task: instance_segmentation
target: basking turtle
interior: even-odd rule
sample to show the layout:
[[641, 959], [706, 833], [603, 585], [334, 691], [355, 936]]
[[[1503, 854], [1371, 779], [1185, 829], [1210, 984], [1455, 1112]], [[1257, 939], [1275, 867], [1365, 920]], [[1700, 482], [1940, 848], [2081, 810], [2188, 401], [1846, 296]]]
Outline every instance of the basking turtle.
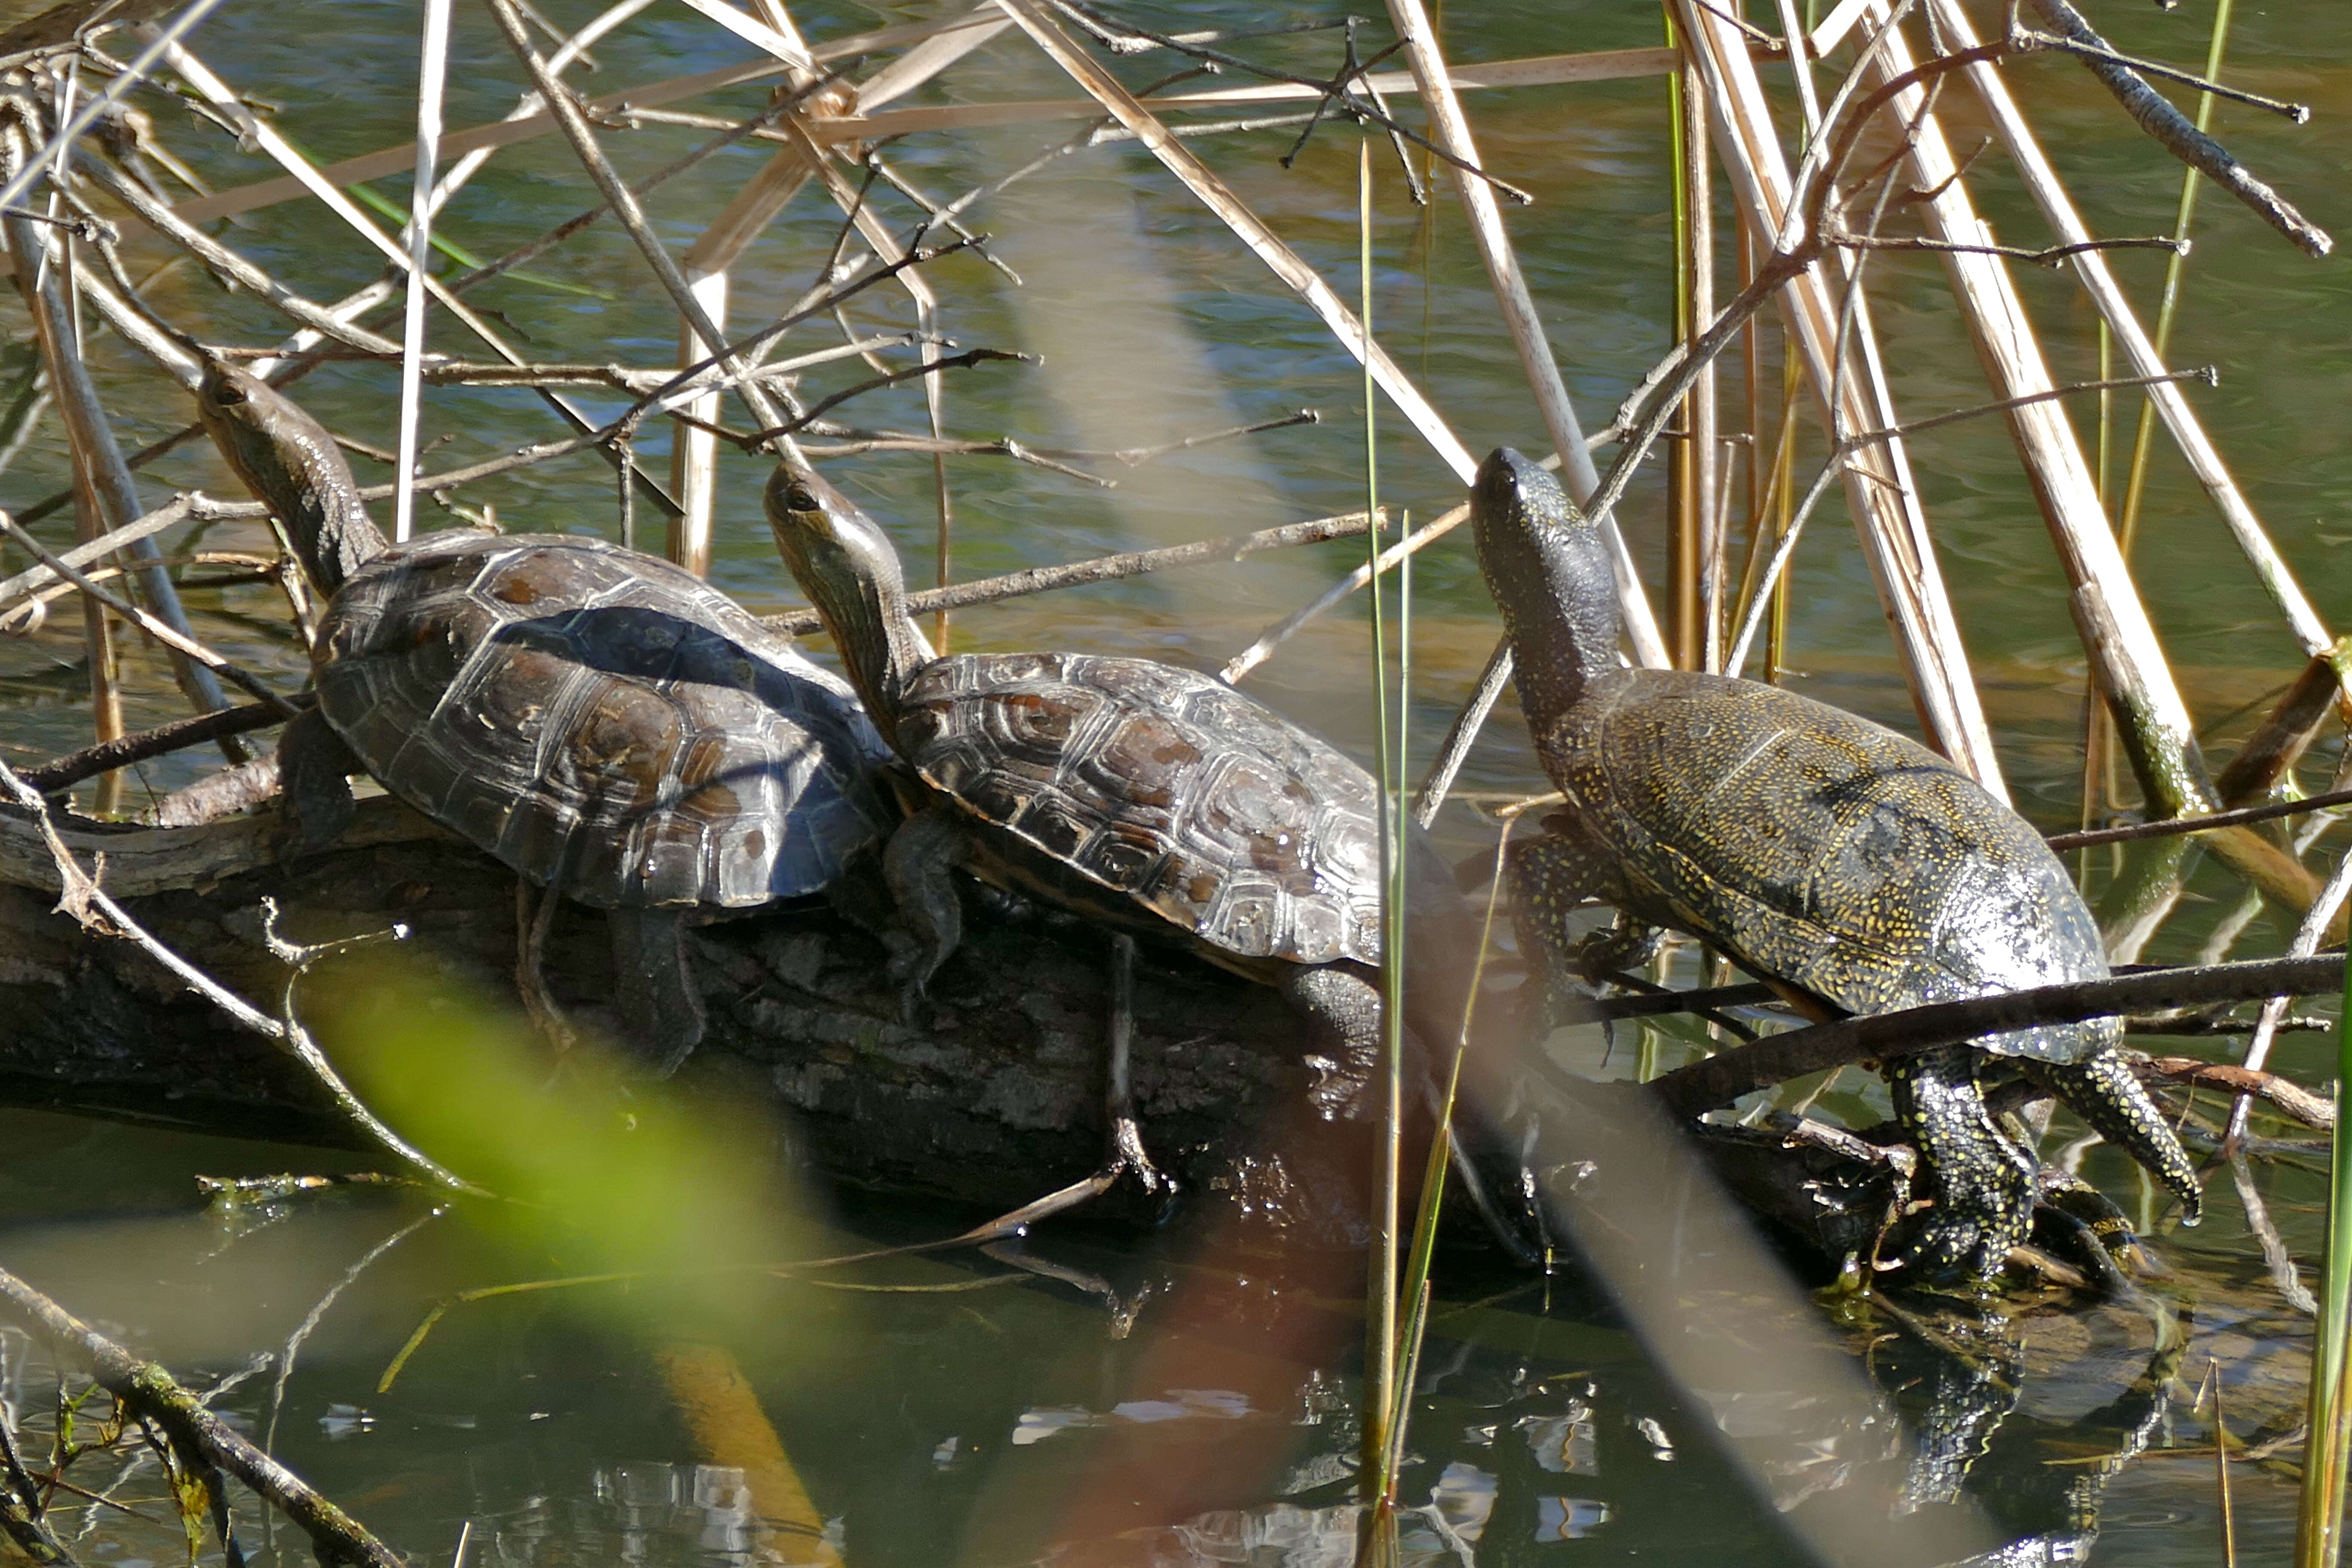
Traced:
[[333, 439], [300, 408], [246, 371], [215, 363], [199, 389], [201, 421], [241, 479], [280, 516], [303, 565], [327, 600], [312, 654], [319, 708], [289, 726], [279, 750], [286, 802], [308, 843], [332, 837], [352, 807], [347, 774], [362, 769], [396, 795], [541, 885], [610, 912], [619, 998], [631, 1030], [677, 1061], [699, 1038], [705, 1021], [680, 942], [683, 921], [700, 910], [745, 909], [824, 889], [856, 852], [879, 841], [891, 819], [870, 774], [887, 753], [848, 689], [709, 584], [672, 563], [582, 536], [441, 531], [394, 547], [374, 528]]
[[[886, 847], [883, 869], [901, 913], [922, 944], [901, 975], [913, 1001], [961, 940], [954, 868], [1098, 921], [1111, 930], [1176, 942], [1226, 969], [1278, 987], [1322, 1037], [1333, 1070], [1316, 1096], [1327, 1116], [1349, 1109], [1379, 1055], [1381, 908], [1379, 795], [1375, 780], [1333, 747], [1212, 677], [1154, 661], [1065, 653], [935, 654], [908, 612], [899, 561], [882, 527], [813, 471], [787, 461], [766, 489], [768, 516], [787, 564], [825, 622], [877, 727], [903, 763], [908, 816]], [[1445, 865], [1415, 837], [1413, 952], [1436, 956], [1458, 929], [1459, 900]], [[1407, 1010], [1423, 1042], [1448, 1039], [1459, 1016], [1463, 966], [1437, 962], [1414, 967]], [[1132, 1152], [1129, 1113], [1114, 1100], [1114, 1138]]]
[[[1539, 757], [1568, 801], [1556, 834], [1532, 842], [1513, 866], [1523, 923], [1556, 969], [1577, 962], [1566, 949], [1561, 918], [1587, 895], [1614, 905], [1633, 921], [1689, 932], [1759, 974], [1846, 1013], [1866, 1014], [2108, 974], [2099, 932], [2063, 866], [2025, 822], [1943, 759], [1878, 724], [1767, 685], [1711, 675], [1621, 668], [1612, 568], [1598, 527], [1577, 514], [1554, 478], [1507, 447], [1483, 464], [1473, 487], [1473, 518], [1483, 570], [1516, 648], [1517, 689]], [[1934, 1203], [1914, 1257], [1930, 1268], [1990, 1276], [2025, 1230], [2033, 1203], [2036, 1161], [1989, 1112], [1981, 1089], [1990, 1075], [2018, 1069], [2147, 1166], [2179, 1195], [2192, 1224], [2200, 1210], [2196, 1174], [2180, 1144], [2118, 1054], [2119, 1023], [2110, 1019], [2010, 1033], [1890, 1059], [1884, 1069]]]

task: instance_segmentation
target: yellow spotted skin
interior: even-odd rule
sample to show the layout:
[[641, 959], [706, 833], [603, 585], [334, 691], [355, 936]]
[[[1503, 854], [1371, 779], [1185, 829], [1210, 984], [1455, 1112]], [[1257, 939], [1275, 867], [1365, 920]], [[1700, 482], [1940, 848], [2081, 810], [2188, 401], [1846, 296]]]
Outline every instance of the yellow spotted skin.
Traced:
[[[1871, 1014], [2107, 975], [2101, 935], [2065, 869], [2025, 821], [1944, 759], [1884, 726], [1771, 686], [1706, 674], [1622, 668], [1617, 662], [1614, 587], [1596, 529], [1572, 513], [1549, 474], [1505, 448], [1482, 467], [1472, 501], [1482, 563], [1515, 644], [1521, 699], [1537, 752], [1567, 805], [1545, 823], [1554, 831], [1512, 868], [1522, 933], [1538, 949], [1561, 949], [1563, 916], [1583, 897], [1598, 897], [1640, 921], [1696, 935], [1747, 968], [1853, 1014]], [[2118, 1054], [2116, 1019], [2021, 1031], [1891, 1058], [1886, 1070], [1897, 1113], [1918, 1145], [1925, 1192], [1936, 1200], [1914, 1258], [1936, 1269], [1990, 1276], [2028, 1229], [2036, 1161], [1991, 1118], [1982, 1094], [1990, 1078], [2022, 1070], [2154, 1172], [2196, 1216], [2198, 1183], [2185, 1151]], [[1557, 951], [1544, 960], [1551, 976], [1570, 959]]]

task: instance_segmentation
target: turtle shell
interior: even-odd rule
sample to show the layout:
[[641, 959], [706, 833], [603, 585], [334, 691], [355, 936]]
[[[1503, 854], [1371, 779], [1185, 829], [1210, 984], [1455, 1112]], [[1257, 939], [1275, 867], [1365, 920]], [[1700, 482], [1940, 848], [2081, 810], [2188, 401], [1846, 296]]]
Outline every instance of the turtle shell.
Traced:
[[[1860, 717], [1763, 684], [1708, 675], [1642, 669], [1605, 675], [1537, 741], [1549, 770], [1569, 797], [1570, 832], [1612, 866], [1632, 913], [1700, 937], [1752, 970], [1801, 986], [1853, 1014], [1870, 1014], [2109, 974], [2099, 931], [2064, 868], [2029, 825], [1965, 774], [1917, 743]], [[2113, 1019], [2005, 1034], [1978, 1042], [1990, 1052], [2070, 1063], [2120, 1030]]]
[[583, 537], [446, 532], [392, 549], [363, 564], [334, 596], [323, 619], [313, 658], [320, 707], [331, 725], [383, 787], [535, 881], [595, 906], [751, 906], [821, 889], [889, 825], [870, 771], [887, 753], [846, 683], [820, 668], [705, 582], [667, 562]]
[[1151, 661], [1061, 654], [1010, 654], [943, 657], [916, 675], [898, 707], [898, 752], [931, 787], [1054, 867], [1077, 875], [1042, 890], [1079, 902], [1150, 928], [1163, 921], [1216, 955], [1317, 965], [1344, 959], [1377, 964], [1381, 954], [1378, 793], [1374, 780], [1339, 751], [1211, 677]]

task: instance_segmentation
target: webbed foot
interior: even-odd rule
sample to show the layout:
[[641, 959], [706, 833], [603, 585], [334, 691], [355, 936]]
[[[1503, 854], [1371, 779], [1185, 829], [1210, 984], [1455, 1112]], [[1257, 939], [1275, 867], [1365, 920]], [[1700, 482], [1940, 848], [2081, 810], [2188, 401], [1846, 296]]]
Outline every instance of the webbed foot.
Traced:
[[1610, 983], [1616, 974], [1641, 967], [1655, 956], [1663, 938], [1662, 931], [1620, 911], [1610, 926], [1594, 931], [1567, 947], [1566, 952], [1574, 973], [1589, 985], [1598, 986]]
[[2148, 1170], [2182, 1202], [2182, 1224], [2193, 1226], [2201, 1216], [2201, 1194], [2195, 1167], [2173, 1130], [2116, 1047], [2103, 1044], [2072, 1064], [2027, 1061], [2025, 1068], [2036, 1083], [2054, 1095], [2087, 1124]]
[[1916, 1237], [1898, 1263], [1933, 1279], [1960, 1275], [1976, 1281], [1991, 1280], [2002, 1271], [2009, 1253], [2029, 1232], [2036, 1187], [2036, 1161], [2002, 1132], [1984, 1101], [1978, 1078], [1978, 1054], [1965, 1046], [1937, 1048], [1889, 1060], [1885, 1068], [1897, 1116], [1919, 1153], [1917, 1181], [1933, 1203], [1918, 1218]]

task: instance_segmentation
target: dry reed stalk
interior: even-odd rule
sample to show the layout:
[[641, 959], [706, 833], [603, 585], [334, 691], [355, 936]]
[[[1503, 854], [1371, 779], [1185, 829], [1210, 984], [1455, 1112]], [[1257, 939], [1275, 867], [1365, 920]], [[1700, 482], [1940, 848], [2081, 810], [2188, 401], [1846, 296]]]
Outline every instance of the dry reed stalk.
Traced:
[[[2011, 406], [2007, 422], [2073, 591], [2072, 601], [2097, 687], [2118, 721], [2119, 735], [2152, 801], [2169, 816], [2217, 806], [2197, 743], [2194, 730], [2100, 502], [2096, 484], [2062, 408], [2053, 400]], [[1953, 291], [1997, 397], [2010, 400], [2042, 394], [2054, 387], [2036, 336], [2001, 257], [1958, 247], [1942, 253]], [[1918, 204], [1932, 237], [1951, 247], [1986, 247], [1995, 237], [1977, 214], [1925, 90], [1914, 86], [1894, 94], [1886, 111], [1906, 131], [1907, 160], [1916, 188], [1932, 194]], [[1872, 16], [1884, 39], [1864, 63], [1865, 81], [1879, 86], [1911, 69], [1915, 63], [1900, 30], [1881, 5]]]
[[[2098, 496], [2098, 486], [2056, 401], [2021, 402], [2054, 390], [2034, 331], [2003, 260], [1980, 249], [1947, 249], [1944, 267], [1995, 391], [2010, 402], [2009, 425], [2072, 590], [2070, 604], [2095, 686], [2116, 721], [2116, 733], [2149, 800], [2168, 816], [2221, 809], [2189, 715]], [[1919, 205], [1934, 236], [1951, 247], [1990, 247], [1993, 233], [1977, 216], [1959, 169], [1919, 87], [1905, 87], [1885, 107], [1907, 131], [1907, 158], [1916, 187], [1932, 194]], [[2279, 847], [2248, 831], [2213, 834], [2213, 853], [2298, 915], [2310, 909], [2320, 889], [2314, 877]], [[1865, 62], [1866, 78], [1885, 83], [1913, 68], [1909, 50], [1895, 24], [1883, 24], [1882, 43]]]
[[[1928, 742], [1999, 797], [2007, 795], [1901, 442], [1890, 439], [1853, 455], [1844, 465], [1848, 500], [1897, 638]], [[1747, 222], [1762, 234], [1780, 235], [1789, 218], [1794, 185], [1744, 37], [1707, 5], [1675, 0], [1677, 18], [1698, 60], [1720, 136], [1725, 165]], [[1839, 354], [1841, 304], [1818, 262], [1798, 276], [1781, 293], [1782, 306], [1834, 445], [1843, 430], [1892, 428], [1896, 423], [1864, 321], [1857, 320], [1854, 343]]]
[[[680, 263], [690, 291], [710, 322], [723, 330], [727, 326], [731, 268], [805, 183], [813, 168], [814, 144], [802, 135], [778, 152], [737, 194], [689, 248]], [[680, 409], [673, 447], [672, 486], [682, 510], [670, 523], [668, 556], [698, 575], [708, 575], [719, 447], [715, 434], [704, 426], [718, 418], [721, 394], [716, 388]], [[771, 5], [766, 24], [780, 44], [770, 51], [787, 63], [786, 79], [794, 89], [806, 89], [817, 79], [814, 57], [782, 5]], [[681, 317], [679, 363], [681, 368], [695, 364], [716, 351]], [[944, 62], [976, 46], [975, 29], [967, 29], [918, 47], [948, 46]]]
[[1472, 454], [1382, 347], [1370, 341], [1358, 319], [1324, 279], [1163, 125], [1147, 107], [1064, 33], [1034, 0], [999, 0], [1006, 11], [1050, 58], [1125, 126], [1279, 278], [1306, 301], [1349, 353], [1370, 367], [1377, 383], [1412, 426], [1465, 485], [1477, 467]]
[[778, 25], [780, 14], [771, 8], [771, 20], [757, 19], [719, 0], [680, 0], [690, 8], [777, 58], [792, 69], [813, 72], [816, 67], [798, 32], [785, 17]]
[[[1090, 100], [1026, 103], [960, 105], [814, 122], [813, 131], [823, 142], [868, 141], [927, 131], [961, 130], [1047, 120], [1088, 118], [1098, 110]], [[1535, 58], [1459, 68], [1451, 78], [1456, 88], [1499, 88], [1625, 79], [1659, 74], [1673, 65], [1672, 50], [1637, 49]], [[772, 60], [651, 82], [586, 100], [587, 110], [600, 121], [782, 74], [782, 63]], [[1003, 23], [976, 11], [961, 17], [837, 39], [809, 50], [818, 65], [966, 31], [999, 28]], [[178, 203], [173, 211], [191, 224], [248, 212], [306, 195], [308, 185], [287, 175]], [[445, 155], [511, 145], [557, 130], [543, 108], [531, 114], [456, 132], [442, 139]], [[1248, 88], [1153, 96], [1154, 108], [1189, 109], [1312, 100], [1316, 92], [1288, 84], [1272, 83]], [[317, 173], [335, 185], [349, 185], [399, 173], [414, 164], [413, 144], [398, 144], [320, 167]], [[1412, 90], [1407, 73], [1374, 73], [1370, 85], [1381, 91]]]
[[[1683, 439], [1671, 458], [1678, 479], [1670, 549], [1678, 667], [1689, 669], [1712, 668], [1720, 637], [1708, 567], [1716, 552], [1712, 532], [1718, 456], [1717, 372], [1712, 361], [1703, 368], [1684, 398]], [[1680, 324], [1686, 353], [1715, 316], [1713, 195], [1704, 82], [1695, 64], [1687, 60], [1675, 77], [1678, 141], [1675, 187], [1683, 238], [1677, 259]]]
[[[1501, 312], [1561, 466], [1562, 479], [1571, 498], [1582, 505], [1599, 485], [1599, 476], [1491, 187], [1486, 182], [1456, 175], [1454, 179]], [[1474, 166], [1484, 166], [1455, 89], [1468, 72], [1448, 66], [1423, 0], [1389, 0], [1390, 16], [1405, 46], [1412, 83], [1421, 95], [1433, 141], [1450, 155]], [[1607, 523], [1615, 562], [1618, 592], [1634, 658], [1645, 667], [1664, 668], [1670, 661], [1646, 595], [1612, 517]]]
[[436, 185], [451, 16], [451, 0], [424, 0], [416, 105], [417, 142], [410, 218], [403, 355], [401, 361], [393, 539], [396, 542], [407, 540], [414, 531], [415, 478], [421, 428], [423, 386], [420, 376], [426, 337], [433, 197]]
[[[1468, 520], [1470, 510], [1466, 503], [1449, 510], [1380, 553], [1376, 560], [1359, 565], [1313, 600], [1273, 626], [1235, 656], [1219, 671], [1219, 679], [1234, 685], [1265, 660], [1300, 629], [1371, 582], [1376, 574], [1385, 574], [1408, 558]], [[1486, 716], [1467, 707], [1456, 721], [1455, 732], [1465, 751]], [[1498, 644], [1496, 657], [1507, 666], [1511, 657], [1507, 639]], [[1460, 758], [1439, 763], [1447, 773], [1458, 768]]]
[[2352, 639], [2345, 639], [2327, 653], [2313, 658], [2216, 780], [2216, 791], [2224, 807], [2236, 808], [2262, 801], [2286, 778], [2324, 724], [2330, 711], [2338, 708], [2344, 679], [2341, 665], [2352, 656]]
[[[802, 154], [878, 259], [886, 264], [899, 265], [897, 279], [907, 290], [916, 310], [919, 352], [926, 364], [937, 365], [944, 336], [939, 325], [939, 300], [935, 290], [916, 268], [903, 266], [909, 253], [881, 217], [835, 166], [827, 151], [806, 135], [804, 127], [796, 122], [789, 128], [803, 138]], [[937, 587], [947, 587], [950, 572], [952, 508], [943, 448], [933, 450], [932, 464], [937, 507]], [[943, 446], [946, 440], [944, 410], [945, 377], [940, 369], [930, 368], [921, 376], [931, 438]], [[950, 614], [943, 607], [934, 614], [933, 647], [945, 652]]]
[[[2314, 954], [2352, 890], [2352, 854], [2341, 858], [2325, 888], [2312, 903], [2290, 943], [2288, 956], [2300, 958]], [[2261, 1072], [2288, 1006], [2285, 997], [2266, 1000], [2241, 1064], [2244, 1069]], [[2233, 1147], [2244, 1139], [2253, 1096], [2242, 1092], [2233, 1105], [2225, 1137], [2225, 1147]]]
[[[2180, 389], [2168, 382], [2150, 385], [2147, 395], [2200, 483], [2210, 493], [2233, 537], [2307, 654], [2320, 655], [2333, 644], [2327, 629], [2275, 548]], [[2061, 245], [2087, 244], [2091, 235], [1995, 66], [1982, 62], [1963, 70], [1992, 119], [1994, 130]], [[2137, 374], [2163, 374], [2160, 353], [2121, 290], [2105, 257], [2095, 249], [2080, 251], [2068, 258]], [[1937, 25], [1958, 49], [1978, 42], [1958, 0], [1927, 0]]]
[[[1663, 74], [1673, 67], [1673, 50], [1645, 48], [1530, 58], [1449, 68], [1448, 81], [1457, 91], [1634, 79]], [[1092, 116], [1096, 104], [1084, 99], [1032, 100], [919, 108], [817, 124], [816, 131], [826, 139], [870, 141], [923, 132], [953, 131]], [[1247, 86], [1150, 94], [1146, 101], [1152, 110], [1199, 110], [1309, 101], [1323, 96], [1320, 88], [1276, 80]], [[1369, 93], [1382, 96], [1416, 90], [1415, 75], [1400, 71], [1376, 71], [1354, 79]]]
[[[165, 54], [173, 69], [193, 89], [290, 173], [291, 176], [394, 267], [406, 273], [409, 266], [405, 252], [222, 80], [187, 50], [173, 45]], [[433, 299], [500, 358], [517, 365], [527, 362], [479, 314], [462, 302], [455, 292], [427, 272], [418, 275]], [[576, 432], [587, 432], [595, 426], [573, 404], [550, 389], [540, 388], [536, 395]], [[608, 446], [598, 450], [642, 488], [659, 489], [632, 460]], [[605, 193], [625, 226], [632, 211], [643, 216], [625, 186], [618, 196]], [[557, 118], [561, 124], [578, 115], [570, 98], [562, 98]], [[331, 321], [307, 321], [303, 322], [339, 337]], [[658, 497], [666, 510], [675, 510], [675, 504], [664, 491]], [[160, 206], [151, 199], [133, 203], [134, 210]], [[184, 221], [172, 225], [175, 238], [189, 227]], [[122, 186], [109, 183], [117, 195], [131, 200]]]
[[620, 177], [604, 153], [577, 100], [573, 99], [531, 45], [524, 23], [509, 0], [488, 0], [489, 8], [519, 59], [617, 220], [628, 233], [691, 329], [713, 344], [738, 394], [764, 429], [781, 424], [777, 405], [757, 381], [750, 377], [739, 356], [701, 308], [677, 263], [654, 233], [636, 195]]
[[[145, 511], [85, 363], [65, 287], [71, 249], [59, 234], [53, 248], [48, 236], [25, 218], [6, 219], [6, 234], [68, 440], [75, 475], [80, 538], [85, 542], [140, 517]], [[151, 537], [130, 542], [124, 552], [141, 594], [163, 624], [184, 638], [194, 636], [171, 578]], [[226, 693], [209, 669], [180, 650], [167, 648], [177, 684], [197, 712], [226, 707]], [[245, 760], [241, 746], [226, 748], [230, 762]], [[120, 734], [120, 707], [112, 714]]]

